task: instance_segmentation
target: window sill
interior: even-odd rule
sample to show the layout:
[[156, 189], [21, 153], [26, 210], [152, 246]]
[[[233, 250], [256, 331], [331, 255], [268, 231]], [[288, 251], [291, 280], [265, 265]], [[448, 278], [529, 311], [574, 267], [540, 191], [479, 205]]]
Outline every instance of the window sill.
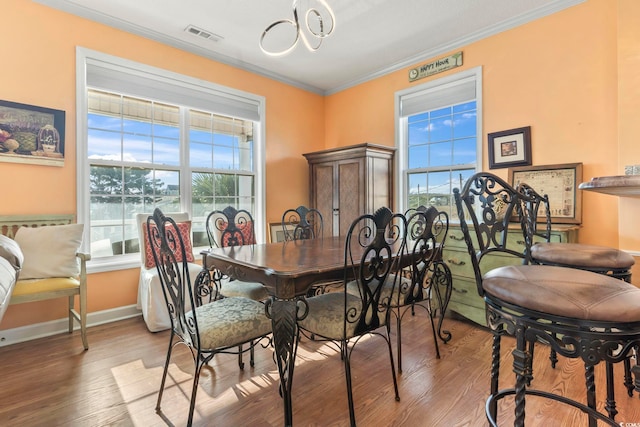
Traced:
[[106, 257], [90, 260], [87, 264], [87, 273], [89, 274], [113, 271], [135, 268], [139, 268], [141, 264], [139, 254], [132, 254], [121, 256]]
[[[91, 274], [137, 268], [141, 267], [140, 253], [134, 253], [134, 254], [122, 255], [93, 259], [87, 262], [87, 274]], [[194, 247], [193, 249], [194, 261], [198, 264], [201, 259], [201, 252], [209, 247]]]

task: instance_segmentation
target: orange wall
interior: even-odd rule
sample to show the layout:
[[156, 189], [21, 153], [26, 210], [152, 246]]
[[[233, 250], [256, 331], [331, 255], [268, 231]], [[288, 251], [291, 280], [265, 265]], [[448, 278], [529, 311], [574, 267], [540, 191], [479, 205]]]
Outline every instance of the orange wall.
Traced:
[[[618, 70], [619, 74], [618, 97], [619, 118], [618, 125], [619, 162], [616, 174], [624, 174], [624, 166], [640, 164], [640, 121], [637, 116], [640, 111], [640, 41], [640, 2], [633, 0], [620, 0], [618, 19]], [[620, 198], [619, 206], [620, 216], [619, 231], [621, 248], [640, 252], [640, 222], [637, 217], [640, 210], [640, 199]], [[636, 270], [640, 275], [640, 259], [637, 259]]]
[[[0, 215], [76, 213], [75, 48], [79, 46], [154, 66], [263, 96], [266, 100], [266, 192], [269, 196], [266, 202], [266, 221], [276, 221], [287, 207], [308, 203], [308, 167], [302, 153], [324, 148], [324, 98], [318, 95], [117, 30], [25, 0], [2, 0], [3, 23], [0, 27], [0, 58], [4, 59], [0, 71], [1, 99], [66, 111], [65, 164], [61, 167], [0, 163], [0, 181], [4, 182]], [[90, 275], [88, 281], [88, 311], [92, 312], [136, 303], [137, 294], [138, 269], [123, 271]], [[65, 299], [9, 307], [2, 321], [3, 329], [64, 317]], [[56, 183], [57, 192], [42, 183]]]
[[[1, 214], [76, 213], [75, 167], [75, 46], [81, 46], [264, 96], [266, 100], [266, 163], [267, 221], [275, 221], [286, 207], [308, 202], [308, 171], [302, 153], [367, 141], [394, 146], [394, 92], [428, 81], [407, 82], [407, 68], [326, 97], [319, 96], [293, 87], [24, 0], [3, 0], [3, 24], [0, 28], [0, 43], [2, 99], [67, 111], [64, 168], [0, 163], [0, 180], [4, 182]], [[584, 163], [584, 181], [596, 176], [621, 174], [625, 164], [640, 164], [640, 151], [636, 139], [640, 129], [635, 118], [640, 103], [638, 75], [639, 7], [636, 0], [592, 0], [464, 47], [464, 67], [436, 75], [432, 79], [477, 66], [483, 66], [483, 134], [524, 126], [532, 126], [533, 164]], [[637, 221], [632, 222], [640, 208], [637, 201], [619, 201], [611, 196], [590, 193], [583, 196], [583, 226], [580, 241], [638, 250]], [[138, 271], [134, 270], [96, 274], [89, 276], [89, 312], [136, 303]], [[63, 317], [64, 303], [62, 299], [58, 305], [33, 303], [9, 308], [2, 322], [2, 329]], [[50, 192], [43, 182], [56, 182], [61, 191]], [[630, 211], [619, 212], [618, 204], [632, 203]], [[484, 166], [487, 170], [486, 135], [483, 142]], [[506, 177], [507, 169], [496, 169], [496, 173]], [[618, 238], [618, 229], [629, 235]]]
[[[340, 146], [369, 140], [389, 145], [394, 145], [394, 92], [467, 69], [483, 66], [483, 169], [488, 170], [486, 133], [526, 126], [532, 127], [532, 156], [534, 165], [582, 162], [585, 181], [594, 176], [613, 175], [618, 172], [617, 129], [617, 72], [616, 68], [617, 16], [616, 2], [605, 0], [590, 0], [582, 4], [469, 45], [462, 48], [464, 66], [412, 83], [408, 83], [408, 70], [429, 60], [327, 97], [325, 114], [327, 146]], [[583, 227], [580, 232], [581, 242], [618, 246], [618, 221], [617, 200], [603, 201], [603, 194], [583, 194]], [[507, 178], [507, 169], [495, 169], [495, 173]]]
[[[426, 60], [402, 70], [326, 97], [326, 146], [331, 147], [369, 140], [389, 145], [394, 145], [395, 126], [393, 112], [394, 93], [462, 70], [479, 66], [483, 66], [483, 169], [488, 170], [486, 133], [530, 125], [532, 129], [532, 156], [534, 165], [583, 162], [583, 182], [593, 177], [624, 174], [624, 166], [640, 164], [640, 122], [637, 118], [640, 102], [640, 5], [637, 0], [590, 0], [574, 7], [463, 47], [464, 66], [409, 84], [407, 75], [409, 69], [431, 61]], [[640, 229], [637, 217], [640, 212], [640, 199], [610, 196], [597, 193], [584, 192], [580, 241], [640, 252]], [[640, 285], [640, 257], [636, 257], [633, 279], [634, 284]], [[492, 171], [506, 178], [506, 168]]]

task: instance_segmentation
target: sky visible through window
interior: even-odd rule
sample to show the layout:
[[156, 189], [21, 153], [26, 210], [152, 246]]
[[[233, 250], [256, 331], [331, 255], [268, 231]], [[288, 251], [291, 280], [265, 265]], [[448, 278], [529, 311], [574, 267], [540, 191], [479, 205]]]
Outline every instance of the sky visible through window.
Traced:
[[[91, 113], [88, 117], [88, 156], [90, 160], [101, 160], [147, 164], [174, 166], [180, 166], [180, 130], [178, 126], [173, 126]], [[236, 170], [240, 169], [240, 150], [237, 136], [221, 134], [197, 130], [190, 130], [190, 167], [199, 168]], [[154, 178], [162, 180], [165, 185], [178, 185], [176, 174], [168, 171], [157, 170]]]
[[475, 172], [477, 137], [476, 133], [477, 123], [476, 101], [472, 101], [413, 115], [408, 118], [408, 143], [407, 152], [409, 205], [429, 204], [434, 205], [451, 205], [451, 196], [453, 188], [459, 188]]

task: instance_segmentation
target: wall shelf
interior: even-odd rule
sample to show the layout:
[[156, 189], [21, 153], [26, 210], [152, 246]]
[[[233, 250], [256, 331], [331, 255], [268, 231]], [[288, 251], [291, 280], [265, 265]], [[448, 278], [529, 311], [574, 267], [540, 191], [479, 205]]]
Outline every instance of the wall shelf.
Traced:
[[582, 190], [597, 192], [616, 196], [640, 198], [640, 175], [624, 175], [620, 176], [593, 177], [590, 181], [581, 183], [578, 188]]

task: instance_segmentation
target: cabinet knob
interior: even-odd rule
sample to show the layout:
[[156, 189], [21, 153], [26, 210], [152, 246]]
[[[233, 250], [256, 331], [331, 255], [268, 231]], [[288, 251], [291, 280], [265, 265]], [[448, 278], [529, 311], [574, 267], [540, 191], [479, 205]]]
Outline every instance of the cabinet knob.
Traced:
[[465, 289], [459, 289], [455, 287], [453, 287], [452, 290], [456, 292], [461, 294], [465, 294], [469, 292]]
[[462, 241], [464, 240], [464, 236], [458, 236], [450, 233], [449, 238], [456, 241]]
[[461, 261], [453, 259], [447, 259], [447, 262], [453, 265], [460, 266], [467, 264], [464, 262], [466, 261]]

